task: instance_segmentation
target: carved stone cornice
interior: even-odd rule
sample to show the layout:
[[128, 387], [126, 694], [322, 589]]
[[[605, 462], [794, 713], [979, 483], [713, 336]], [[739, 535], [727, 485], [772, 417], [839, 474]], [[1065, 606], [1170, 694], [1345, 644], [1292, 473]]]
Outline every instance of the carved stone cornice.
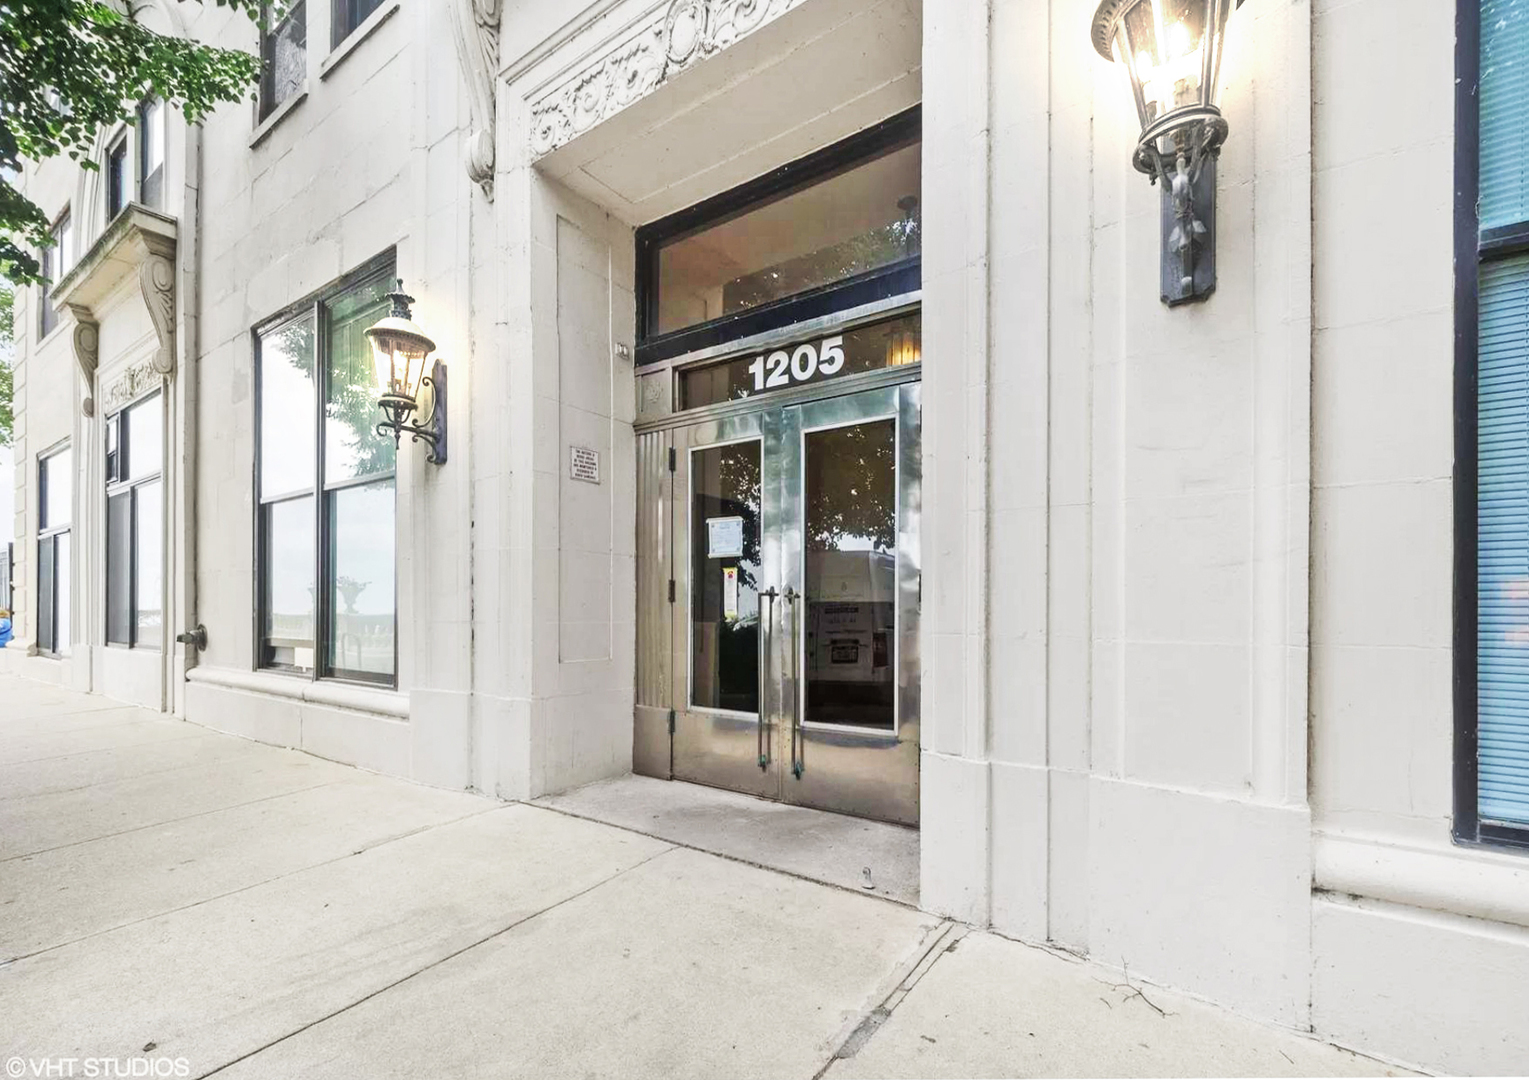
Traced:
[[719, 52], [802, 3], [806, 0], [672, 0], [614, 38], [592, 58], [558, 80], [531, 102], [531, 150], [534, 156], [544, 156], [657, 89], [677, 73]]
[[[177, 229], [175, 220], [134, 203], [125, 208], [75, 265], [53, 288], [50, 297], [60, 311], [67, 308], [75, 320], [74, 339], [76, 361], [90, 389], [99, 363], [99, 305], [127, 280], [135, 279], [157, 337], [157, 346], [149, 362], [159, 377], [172, 377], [175, 369], [175, 266]], [[82, 406], [87, 416], [93, 414], [95, 404], [89, 390]]]
[[496, 122], [495, 73], [498, 68], [502, 0], [451, 0], [457, 50], [460, 64], [470, 92], [472, 123], [466, 143], [465, 163], [469, 177], [492, 199], [496, 149], [495, 140]]

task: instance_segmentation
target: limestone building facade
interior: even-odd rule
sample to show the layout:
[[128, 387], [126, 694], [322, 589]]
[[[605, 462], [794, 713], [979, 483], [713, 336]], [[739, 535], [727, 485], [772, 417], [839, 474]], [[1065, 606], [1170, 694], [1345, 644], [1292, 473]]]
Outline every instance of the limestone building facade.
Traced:
[[[149, 100], [135, 124], [99, 134], [97, 172], [53, 159], [23, 177], [57, 225], [47, 290], [17, 296], [16, 638], [0, 667], [427, 784], [524, 799], [637, 770], [916, 825], [921, 836], [921, 905], [1427, 1070], [1518, 1074], [1529, 1068], [1529, 731], [1494, 666], [1516, 671], [1512, 580], [1529, 580], [1529, 539], [1493, 548], [1491, 491], [1477, 485], [1501, 465], [1478, 438], [1509, 400], [1478, 398], [1488, 342], [1519, 343], [1504, 362], [1529, 373], [1529, 333], [1492, 304], [1517, 286], [1513, 216], [1492, 166], [1498, 118], [1529, 101], [1529, 77], [1518, 79], [1518, 0], [1246, 0], [1230, 15], [1220, 77], [1228, 131], [1214, 174], [1216, 290], [1204, 303], [1162, 303], [1162, 192], [1131, 166], [1140, 122], [1121, 66], [1100, 58], [1092, 40], [1096, 0], [374, 0], [297, 6], [264, 41], [242, 14], [156, 0], [138, 14], [162, 31], [264, 52], [269, 60], [256, 101], [222, 108], [200, 126]], [[374, 432], [380, 419], [365, 334], [399, 278], [449, 380], [449, 455]], [[1526, 564], [1522, 579], [1482, 576], [1497, 556]]]

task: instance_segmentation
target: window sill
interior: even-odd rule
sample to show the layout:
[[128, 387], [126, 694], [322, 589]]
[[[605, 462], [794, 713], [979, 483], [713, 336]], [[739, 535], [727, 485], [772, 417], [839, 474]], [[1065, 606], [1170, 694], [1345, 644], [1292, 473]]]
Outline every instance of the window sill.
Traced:
[[271, 131], [279, 124], [300, 104], [306, 99], [308, 91], [306, 80], [303, 85], [259, 122], [251, 133], [248, 143], [250, 148], [254, 148], [264, 141]]
[[1371, 837], [1318, 832], [1314, 836], [1314, 888], [1521, 926], [1529, 926], [1529, 859], [1486, 848], [1394, 843]]
[[288, 675], [270, 671], [244, 671], [200, 665], [187, 672], [187, 681], [203, 683], [223, 688], [257, 693], [307, 702], [312, 704], [370, 713], [392, 719], [409, 720], [409, 694], [393, 690], [388, 690], [349, 683], [309, 680], [306, 676]]
[[388, 0], [353, 29], [330, 53], [320, 64], [319, 75], [320, 80], [324, 80], [364, 41], [368, 38], [399, 9], [401, 0]]

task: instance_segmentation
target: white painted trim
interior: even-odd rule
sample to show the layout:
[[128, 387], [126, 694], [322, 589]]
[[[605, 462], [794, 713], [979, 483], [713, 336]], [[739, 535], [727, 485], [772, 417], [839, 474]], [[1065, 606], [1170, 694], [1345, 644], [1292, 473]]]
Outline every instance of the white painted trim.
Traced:
[[[497, 74], [498, 79], [507, 83], [515, 83], [528, 71], [542, 62], [595, 25], [624, 0], [595, 0], [550, 35], [515, 57], [503, 61]], [[529, 90], [533, 94], [564, 72], [560, 71]], [[633, 19], [629, 25], [646, 16], [645, 12]]]
[[323, 681], [314, 681], [267, 672], [253, 672], [200, 665], [187, 671], [187, 681], [219, 687], [297, 700], [313, 704], [347, 709], [408, 720], [410, 715], [408, 693]]
[[306, 79], [302, 86], [261, 121], [256, 126], [251, 133], [248, 142], [250, 149], [258, 146], [281, 121], [307, 97], [308, 88]]
[[373, 34], [379, 26], [399, 10], [401, 0], [390, 0], [369, 15], [338, 45], [321, 61], [319, 68], [319, 77], [321, 81], [327, 78], [359, 45]]
[[1372, 838], [1316, 832], [1313, 837], [1314, 889], [1391, 902], [1396, 904], [1529, 927], [1529, 858], [1482, 849], [1434, 845], [1403, 845]]

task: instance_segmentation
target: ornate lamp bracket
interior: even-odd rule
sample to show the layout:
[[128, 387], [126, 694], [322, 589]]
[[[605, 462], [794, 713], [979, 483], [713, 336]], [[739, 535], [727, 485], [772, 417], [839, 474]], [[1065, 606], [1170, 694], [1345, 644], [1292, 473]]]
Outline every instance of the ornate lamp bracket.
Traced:
[[416, 405], [412, 399], [386, 394], [381, 397], [379, 404], [389, 419], [377, 425], [376, 432], [381, 437], [392, 435], [395, 439], [395, 447], [401, 445], [402, 435], [406, 432], [411, 434], [413, 442], [426, 442], [429, 447], [426, 460], [431, 464], [444, 464], [448, 458], [447, 419], [447, 370], [444, 362], [436, 358], [432, 363], [431, 373], [420, 378], [421, 388], [428, 387], [432, 393], [430, 414], [411, 424], [408, 419]]

